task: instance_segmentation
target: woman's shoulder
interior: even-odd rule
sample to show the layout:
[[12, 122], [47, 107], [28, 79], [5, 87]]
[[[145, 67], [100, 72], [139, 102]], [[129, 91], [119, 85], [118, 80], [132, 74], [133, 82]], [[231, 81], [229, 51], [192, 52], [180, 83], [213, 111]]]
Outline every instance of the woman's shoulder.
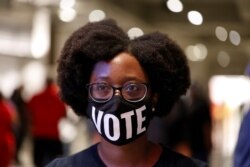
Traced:
[[166, 147], [163, 147], [163, 151], [161, 156], [156, 165], [155, 166], [155, 167], [162, 166], [166, 166], [183, 167], [208, 167], [207, 163], [204, 162], [197, 159], [194, 159], [183, 155], [170, 149]]
[[99, 167], [103, 166], [103, 162], [100, 159], [97, 152], [97, 144], [94, 145], [82, 151], [69, 156], [58, 158], [57, 158], [48, 164], [46, 167], [81, 167], [85, 166], [87, 167], [94, 166], [92, 167], [98, 166]]

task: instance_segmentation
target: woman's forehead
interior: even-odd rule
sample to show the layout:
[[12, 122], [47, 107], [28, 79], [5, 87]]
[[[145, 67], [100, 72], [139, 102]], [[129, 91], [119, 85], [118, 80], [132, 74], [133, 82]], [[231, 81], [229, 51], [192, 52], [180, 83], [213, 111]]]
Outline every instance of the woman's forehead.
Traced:
[[112, 59], [108, 61], [101, 61], [96, 63], [93, 70], [91, 80], [94, 78], [95, 80], [101, 78], [105, 78], [111, 80], [118, 81], [122, 81], [134, 78], [136, 80], [138, 80], [146, 82], [147, 80], [147, 76], [144, 71], [137, 59], [133, 56], [128, 53], [123, 52], [119, 54]]

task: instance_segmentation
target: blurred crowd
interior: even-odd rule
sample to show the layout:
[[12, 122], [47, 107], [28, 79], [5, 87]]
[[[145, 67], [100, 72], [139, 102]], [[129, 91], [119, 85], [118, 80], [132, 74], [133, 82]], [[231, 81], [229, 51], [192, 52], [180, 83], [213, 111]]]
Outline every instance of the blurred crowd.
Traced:
[[22, 162], [20, 158], [20, 151], [23, 146], [25, 140], [28, 136], [31, 140], [32, 149], [32, 153], [31, 153], [34, 166], [39, 167], [45, 166], [48, 162], [52, 161], [55, 157], [63, 155], [63, 144], [60, 137], [58, 126], [60, 120], [66, 116], [66, 108], [65, 104], [61, 101], [58, 95], [58, 91], [56, 85], [51, 78], [47, 78], [44, 89], [40, 92], [36, 94], [30, 99], [27, 101], [25, 101], [22, 95], [23, 91], [23, 86], [17, 87], [9, 99], [3, 97], [1, 93], [0, 100], [0, 167], [8, 167], [12, 164], [21, 165]]

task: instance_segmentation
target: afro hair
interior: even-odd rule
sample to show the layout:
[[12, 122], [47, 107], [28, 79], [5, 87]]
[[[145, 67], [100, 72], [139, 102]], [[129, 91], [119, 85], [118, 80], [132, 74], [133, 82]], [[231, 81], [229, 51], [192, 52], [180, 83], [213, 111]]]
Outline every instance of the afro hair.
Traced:
[[110, 19], [106, 19], [99, 22], [88, 23], [73, 33], [65, 43], [58, 61], [59, 64], [57, 69], [58, 73], [58, 83], [60, 90], [60, 95], [63, 101], [72, 107], [72, 108], [78, 115], [86, 116], [86, 111], [88, 100], [88, 92], [85, 85], [88, 84], [93, 67], [96, 62], [103, 60], [110, 60], [118, 54], [122, 52], [131, 53], [138, 61], [149, 77], [150, 84], [153, 91], [159, 94], [158, 102], [155, 107], [157, 116], [164, 116], [170, 111], [174, 104], [181, 95], [185, 94], [190, 85], [190, 74], [186, 56], [180, 47], [166, 35], [159, 32], [155, 32], [147, 34], [132, 40], [129, 39], [126, 33], [118, 26], [114, 20]]

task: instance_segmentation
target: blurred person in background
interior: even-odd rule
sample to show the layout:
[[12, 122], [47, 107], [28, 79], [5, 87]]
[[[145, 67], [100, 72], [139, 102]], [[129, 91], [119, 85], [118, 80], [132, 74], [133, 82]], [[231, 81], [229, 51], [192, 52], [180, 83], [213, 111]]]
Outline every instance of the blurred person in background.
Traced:
[[149, 137], [171, 148], [176, 151], [189, 157], [197, 158], [206, 162], [209, 162], [209, 158], [212, 147], [211, 135], [212, 129], [212, 122], [210, 112], [210, 102], [204, 91], [201, 86], [197, 83], [193, 83], [188, 91], [187, 95], [181, 97], [175, 104], [171, 112], [167, 116], [162, 118], [163, 119], [158, 118], [157, 121], [153, 121], [150, 128], [150, 135]]
[[14, 158], [15, 152], [15, 139], [13, 129], [16, 124], [16, 112], [13, 105], [7, 100], [3, 97], [2, 93], [0, 91], [0, 167], [9, 167], [11, 163]]
[[62, 99], [77, 113], [82, 116], [89, 117], [100, 135], [100, 142], [97, 143], [84, 150], [69, 156], [55, 159], [46, 167], [80, 167], [85, 166], [89, 167], [124, 166], [134, 167], [138, 166], [149, 167], [155, 166], [188, 167], [204, 167], [206, 164], [198, 160], [187, 157], [157, 143], [154, 143], [148, 140], [147, 135], [148, 126], [152, 118], [157, 115], [162, 116], [168, 114], [174, 104], [181, 95], [185, 94], [190, 84], [189, 68], [187, 62], [186, 56], [180, 47], [166, 35], [159, 32], [150, 33], [134, 39], [130, 39], [124, 31], [111, 19], [106, 19], [99, 22], [88, 23], [73, 33], [66, 42], [59, 58], [58, 75], [58, 82]]
[[[237, 141], [235, 150], [234, 155], [234, 167], [249, 167], [250, 165], [250, 100], [248, 103], [244, 104], [244, 105], [242, 108], [243, 119], [242, 120], [239, 132], [238, 140]], [[249, 79], [250, 75], [250, 64], [248, 64], [247, 68], [246, 66], [245, 74]]]
[[192, 157], [192, 152], [190, 142], [190, 124], [189, 119], [190, 113], [186, 100], [187, 96], [182, 96], [177, 102], [174, 106], [170, 114], [166, 117], [163, 120], [165, 124], [165, 128], [163, 128], [163, 130], [162, 134], [165, 134], [166, 138], [163, 142], [165, 145], [175, 150], [176, 151], [189, 157]]
[[209, 161], [209, 157], [212, 149], [212, 125], [211, 110], [209, 97], [206, 94], [203, 89], [204, 89], [199, 83], [195, 82], [190, 87], [189, 95], [187, 99], [187, 108], [190, 110], [189, 115], [189, 124], [190, 128], [189, 132], [190, 140], [190, 146], [192, 154], [192, 157], [208, 162]]
[[43, 167], [50, 161], [56, 157], [63, 155], [63, 144], [60, 139], [58, 125], [60, 120], [66, 116], [66, 107], [64, 103], [59, 99], [58, 94], [58, 90], [52, 78], [47, 78], [46, 83], [45, 89], [39, 93], [33, 96], [29, 102], [28, 101], [28, 106], [30, 114], [31, 124], [31, 131], [33, 143], [33, 156], [34, 164], [38, 167]]
[[189, 111], [186, 104], [185, 103], [184, 96], [181, 96], [179, 100], [176, 102], [171, 111], [167, 116], [163, 117], [154, 117], [150, 124], [148, 131], [148, 138], [156, 143], [160, 143], [165, 146], [170, 148], [180, 153], [189, 157], [191, 157], [190, 139], [189, 135], [190, 131], [189, 122]]
[[27, 104], [23, 98], [22, 95], [23, 90], [23, 86], [22, 85], [18, 87], [13, 91], [13, 92], [10, 99], [13, 103], [15, 106], [17, 113], [18, 124], [17, 125], [14, 130], [15, 131], [16, 145], [16, 149], [15, 160], [17, 164], [20, 164], [21, 162], [19, 158], [19, 154], [25, 139], [27, 137], [28, 133], [28, 126], [29, 122], [28, 115]]

